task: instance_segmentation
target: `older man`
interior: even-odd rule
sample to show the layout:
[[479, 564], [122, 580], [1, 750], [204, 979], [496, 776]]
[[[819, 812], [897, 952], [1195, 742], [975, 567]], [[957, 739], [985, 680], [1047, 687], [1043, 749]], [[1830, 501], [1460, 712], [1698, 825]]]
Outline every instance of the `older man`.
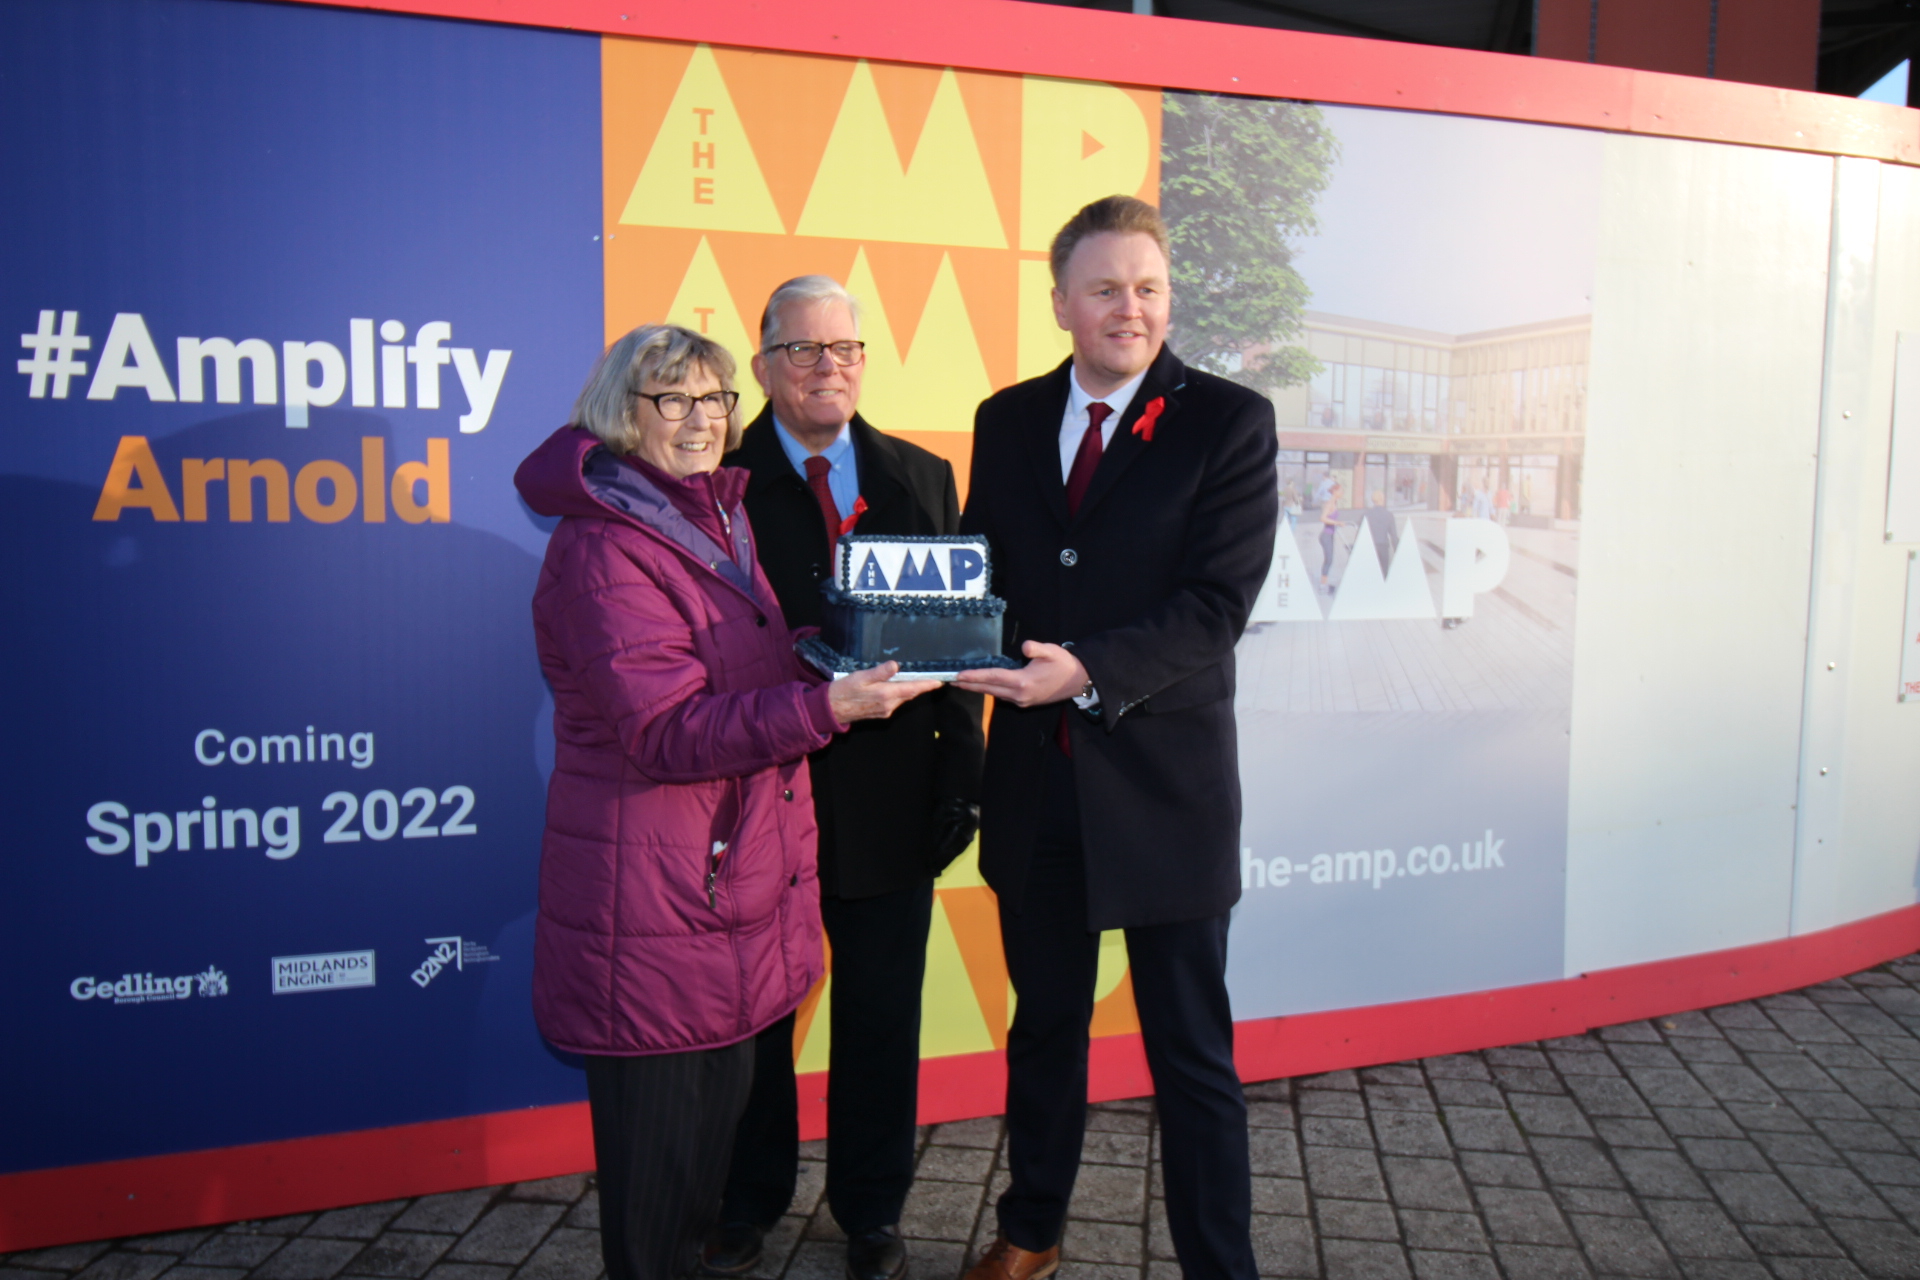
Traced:
[[[979, 697], [949, 688], [907, 704], [873, 733], [861, 724], [810, 759], [817, 817], [822, 915], [831, 949], [832, 983], [826, 1191], [829, 1207], [848, 1240], [849, 1280], [899, 1280], [908, 1260], [896, 1228], [913, 1175], [921, 988], [935, 877], [974, 836], [983, 752]], [[760, 558], [790, 627], [819, 625], [833, 542], [845, 531], [892, 535], [944, 535], [958, 532], [959, 508], [951, 464], [916, 446], [878, 432], [857, 414], [865, 358], [854, 297], [829, 277], [807, 276], [780, 285], [766, 305], [753, 371], [770, 401], [726, 461], [751, 471], [746, 497]], [[763, 1234], [790, 1205], [799, 1160], [792, 1018], [760, 1036], [753, 1093], [739, 1129], [720, 1220], [702, 1256], [709, 1274], [742, 1276], [758, 1262]]]

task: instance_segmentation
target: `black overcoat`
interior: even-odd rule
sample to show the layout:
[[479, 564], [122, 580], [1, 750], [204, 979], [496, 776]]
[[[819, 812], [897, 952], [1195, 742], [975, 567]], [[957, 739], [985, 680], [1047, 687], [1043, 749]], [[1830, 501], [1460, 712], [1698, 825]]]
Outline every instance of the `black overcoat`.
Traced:
[[[843, 898], [865, 898], [901, 889], [944, 868], [934, 849], [933, 810], [943, 798], [979, 799], [983, 752], [979, 697], [948, 687], [904, 704], [888, 720], [859, 722], [809, 759], [820, 836], [819, 873], [822, 893]], [[823, 610], [819, 587], [832, 564], [821, 511], [809, 487], [783, 451], [768, 408], [756, 417], [725, 464], [746, 468], [751, 476], [745, 499], [761, 562], [790, 627], [819, 626]], [[851, 427], [861, 496], [868, 503], [857, 530], [885, 535], [946, 535], [958, 532], [959, 508], [952, 464], [917, 446], [883, 434], [855, 415]]]
[[[1085, 853], [1089, 924], [1100, 929], [1197, 919], [1226, 912], [1239, 898], [1238, 842], [1241, 802], [1233, 705], [1234, 651], [1272, 557], [1277, 513], [1275, 413], [1264, 396], [1188, 366], [1163, 348], [1114, 432], [1077, 515], [1069, 519], [1058, 447], [1071, 364], [998, 392], [977, 411], [969, 498], [961, 529], [989, 539], [993, 589], [1008, 601], [1004, 642], [1011, 655], [1028, 639], [1072, 644], [1103, 701], [1099, 718], [1067, 712]], [[1002, 901], [1018, 910], [1043, 797], [1045, 758], [1063, 703], [1025, 709], [998, 701], [993, 712], [982, 803], [981, 870]], [[1150, 440], [1137, 427], [1156, 402], [1161, 403]]]

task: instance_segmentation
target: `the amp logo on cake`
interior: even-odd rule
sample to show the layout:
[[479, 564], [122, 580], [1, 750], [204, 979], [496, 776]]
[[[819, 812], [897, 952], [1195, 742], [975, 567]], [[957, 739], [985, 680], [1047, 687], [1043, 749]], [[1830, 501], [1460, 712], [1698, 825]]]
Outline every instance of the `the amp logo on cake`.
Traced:
[[843, 590], [857, 594], [934, 595], [979, 599], [987, 593], [987, 554], [984, 540], [844, 537], [840, 542], [837, 578]]

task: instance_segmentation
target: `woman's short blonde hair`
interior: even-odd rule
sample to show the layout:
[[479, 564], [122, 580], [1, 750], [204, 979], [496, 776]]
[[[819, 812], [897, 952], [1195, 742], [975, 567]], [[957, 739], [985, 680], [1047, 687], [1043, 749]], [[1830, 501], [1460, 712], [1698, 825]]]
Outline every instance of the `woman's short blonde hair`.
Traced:
[[[702, 370], [717, 378], [723, 390], [735, 390], [736, 361], [722, 345], [704, 336], [675, 325], [653, 324], [637, 327], [612, 344], [596, 365], [573, 407], [571, 424], [587, 429], [617, 454], [635, 453], [640, 439], [634, 420], [635, 396], [649, 384], [672, 386], [683, 382]], [[725, 451], [737, 449], [743, 431], [738, 405], [728, 416]]]

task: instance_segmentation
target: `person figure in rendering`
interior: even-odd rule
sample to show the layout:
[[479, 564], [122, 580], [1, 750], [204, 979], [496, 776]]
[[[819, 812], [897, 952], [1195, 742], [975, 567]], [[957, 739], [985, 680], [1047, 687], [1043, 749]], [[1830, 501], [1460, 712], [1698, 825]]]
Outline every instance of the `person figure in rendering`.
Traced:
[[[922, 986], [936, 875], [972, 841], [984, 751], [978, 696], [945, 687], [905, 706], [890, 720], [858, 726], [811, 756], [822, 914], [832, 959], [826, 1198], [847, 1239], [847, 1273], [851, 1280], [899, 1280], [909, 1262], [896, 1228], [913, 1179]], [[959, 508], [952, 464], [923, 449], [877, 431], [857, 414], [864, 368], [856, 301], [840, 284], [825, 276], [806, 276], [781, 284], [766, 305], [753, 370], [769, 399], [727, 460], [750, 473], [745, 499], [761, 561], [790, 626], [818, 626], [823, 614], [820, 585], [832, 573], [834, 540], [844, 531], [889, 535], [946, 535], [958, 532]], [[759, 1261], [764, 1233], [787, 1209], [795, 1192], [799, 1153], [792, 1015], [760, 1034], [753, 1093], [739, 1128], [719, 1222], [703, 1250], [703, 1270], [721, 1276], [744, 1275]]]
[[1038, 1280], [1058, 1268], [1060, 1236], [1079, 1164], [1086, 1114], [1088, 1043], [1100, 930], [1125, 928], [1134, 994], [1161, 1121], [1168, 1224], [1184, 1276], [1254, 1280], [1246, 1104], [1232, 1061], [1233, 1019], [1224, 980], [1229, 911], [1240, 895], [1238, 840], [1241, 811], [1234, 713], [1234, 649], [1272, 558], [1278, 506], [1274, 409], [1261, 395], [1183, 364], [1168, 348], [1170, 252], [1166, 228], [1154, 206], [1117, 195], [1086, 205], [1058, 233], [1051, 248], [1054, 317], [1074, 343], [1069, 362], [985, 400], [976, 416], [970, 493], [961, 528], [990, 542], [994, 591], [1007, 600], [1006, 637], [1028, 661], [1024, 669], [961, 672], [959, 685], [997, 698], [986, 760], [980, 869], [998, 897], [1003, 944], [1017, 1003], [1007, 1047], [1011, 1184], [998, 1202], [999, 1237], [968, 1273], [970, 1280]]
[[1381, 490], [1374, 490], [1370, 495], [1369, 505], [1363, 513], [1363, 522], [1374, 543], [1383, 575], [1389, 570], [1399, 541], [1399, 535], [1395, 517], [1387, 505], [1385, 492]]
[[1343, 486], [1336, 480], [1330, 480], [1326, 485], [1319, 515], [1320, 527], [1318, 538], [1323, 554], [1323, 561], [1320, 579], [1321, 586], [1331, 595], [1334, 589], [1329, 580], [1335, 557], [1338, 531], [1341, 521], [1338, 504]]
[[667, 1280], [688, 1273], [717, 1210], [732, 1139], [753, 1076], [755, 1034], [789, 1015], [822, 972], [807, 756], [857, 722], [885, 717], [934, 682], [890, 682], [894, 663], [829, 683], [800, 665], [774, 592], [757, 566], [743, 499], [747, 475], [720, 467], [722, 450], [739, 435], [731, 355], [711, 340], [676, 326], [644, 325], [615, 342], [595, 368], [570, 418], [519, 466], [514, 483], [533, 511], [561, 518], [549, 541], [532, 600], [536, 650], [553, 697], [556, 746], [542, 846], [533, 979], [534, 1019], [550, 1044], [583, 1056], [598, 1177], [603, 1259], [609, 1280]]

